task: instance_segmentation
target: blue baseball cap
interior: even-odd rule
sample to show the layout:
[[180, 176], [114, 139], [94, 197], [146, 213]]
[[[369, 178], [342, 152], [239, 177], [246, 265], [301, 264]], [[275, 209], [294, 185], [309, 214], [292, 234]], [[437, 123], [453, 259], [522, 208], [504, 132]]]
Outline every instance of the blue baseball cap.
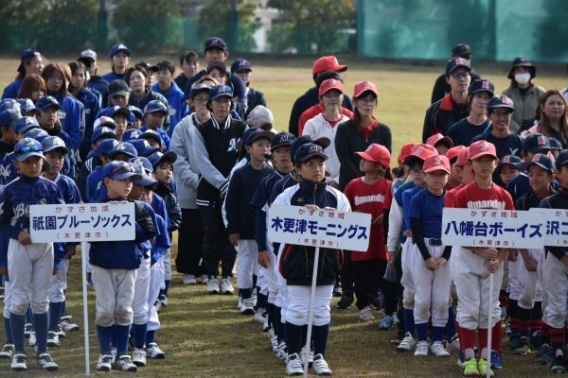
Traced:
[[551, 149], [549, 138], [539, 133], [535, 133], [526, 137], [522, 142], [521, 150], [524, 152], [538, 153], [544, 150], [550, 151]]
[[111, 98], [115, 96], [126, 96], [130, 94], [131, 90], [127, 83], [124, 80], [120, 79], [116, 79], [109, 84], [108, 89], [108, 97]]
[[137, 152], [137, 156], [142, 156], [146, 157], [159, 150], [159, 148], [155, 147], [151, 147], [147, 140], [143, 139], [136, 139], [130, 141], [131, 145], [134, 147]]
[[113, 117], [119, 114], [123, 115], [130, 121], [132, 117], [132, 113], [130, 111], [127, 107], [122, 107], [118, 106], [114, 105], [116, 106], [111, 106], [107, 108], [106, 112], [106, 116], [111, 117]]
[[278, 148], [283, 146], [287, 146], [291, 147], [293, 143], [296, 138], [294, 134], [286, 132], [280, 132], [273, 137], [271, 143], [271, 150], [273, 151]]
[[23, 98], [17, 100], [20, 105], [22, 110], [26, 113], [36, 110], [36, 107], [32, 100], [28, 98]]
[[46, 96], [42, 97], [37, 101], [35, 106], [38, 110], [45, 111], [50, 107], [54, 107], [59, 110], [61, 107], [58, 101], [52, 96]]
[[482, 80], [478, 79], [478, 80], [473, 81], [470, 85], [468, 90], [469, 94], [475, 94], [483, 92], [486, 92], [490, 94], [490, 98], [494, 96], [494, 84], [487, 80]]
[[130, 163], [121, 161], [112, 161], [103, 168], [102, 174], [103, 178], [107, 178], [120, 180], [124, 180], [130, 178], [134, 181], [139, 179], [142, 177], [137, 173], [136, 173], [135, 169]]
[[275, 134], [273, 132], [257, 128], [253, 128], [251, 129], [247, 129], [247, 132], [252, 129], [252, 132], [248, 133], [244, 139], [244, 144], [245, 146], [249, 145], [249, 146], [253, 144], [256, 140], [263, 138], [267, 139], [271, 142]]
[[158, 183], [157, 180], [149, 176], [146, 172], [153, 172], [153, 168], [152, 165], [148, 159], [144, 157], [138, 157], [129, 161], [134, 168], [136, 172], [140, 177], [139, 179], [133, 181], [135, 185], [146, 187], [154, 186]]
[[553, 161], [547, 155], [539, 153], [538, 153], [533, 156], [533, 157], [526, 165], [526, 170], [528, 170], [531, 165], [536, 165], [548, 172], [553, 173], [554, 173], [555, 169], [555, 165]]
[[0, 112], [0, 126], [6, 126], [15, 127], [15, 126], [17, 122], [21, 117], [21, 113], [15, 109], [10, 109]]
[[320, 145], [324, 149], [328, 147], [331, 143], [330, 139], [326, 137], [321, 137], [314, 139], [309, 135], [304, 135], [297, 138], [292, 142], [291, 149], [291, 156], [293, 160], [295, 160], [295, 156], [298, 149], [303, 145], [308, 143], [312, 143]]
[[44, 158], [43, 152], [43, 148], [40, 142], [36, 141], [35, 139], [26, 137], [21, 140], [15, 145], [14, 150], [15, 157], [17, 161], [22, 162], [33, 156], [38, 156]]
[[92, 141], [92, 143], [96, 143], [98, 141], [102, 138], [109, 139], [117, 139], [117, 137], [113, 129], [110, 128], [105, 126], [104, 126], [96, 128], [93, 132]]
[[43, 152], [46, 153], [58, 149], [64, 150], [65, 154], [70, 154], [70, 151], [66, 146], [65, 142], [60, 138], [56, 136], [47, 136], [41, 143], [43, 147]]
[[40, 127], [39, 123], [36, 118], [32, 117], [25, 116], [18, 119], [15, 124], [15, 132], [24, 134], [28, 132], [28, 131], [32, 129], [37, 128], [39, 129]]
[[523, 163], [521, 158], [517, 156], [513, 155], [505, 155], [500, 159], [498, 164], [496, 168], [497, 173], [500, 173], [501, 169], [505, 166], [508, 165], [513, 167], [514, 169], [519, 170], [523, 170]]
[[231, 68], [231, 73], [235, 73], [239, 71], [245, 70], [253, 72], [252, 71], [252, 67], [249, 61], [248, 61], [244, 59], [237, 59], [232, 63]]
[[221, 97], [227, 97], [231, 99], [233, 98], [233, 92], [231, 87], [226, 85], [219, 85], [211, 87], [210, 92], [210, 101], [216, 100], [217, 99]]
[[101, 156], [107, 156], [116, 149], [116, 148], [119, 144], [118, 140], [112, 139], [108, 139], [102, 141], [97, 145], [96, 150], [97, 155]]
[[563, 150], [563, 148], [562, 144], [558, 139], [550, 137], [549, 140], [550, 147], [552, 151], [559, 151]]
[[206, 51], [210, 49], [218, 49], [222, 51], [227, 51], [227, 46], [224, 40], [218, 37], [212, 37], [205, 42], [204, 51]]
[[134, 116], [138, 119], [143, 119], [144, 115], [143, 111], [139, 108], [135, 106], [131, 105], [128, 105], [127, 107]]
[[194, 99], [198, 92], [202, 91], [206, 91], [208, 94], [210, 91], [211, 87], [209, 84], [203, 83], [198, 83], [200, 84], [193, 85], [189, 91], [185, 91], [184, 94], [183, 99], [184, 101], [188, 99]]
[[556, 160], [556, 167], [557, 169], [561, 169], [561, 166], [566, 165], [568, 164], [568, 150], [563, 150], [559, 155]]
[[161, 136], [160, 133], [155, 130], [151, 129], [147, 129], [142, 133], [138, 136], [138, 139], [143, 139], [147, 140], [151, 138], [159, 142], [160, 147], [164, 147], [164, 144]]
[[112, 47], [110, 51], [110, 58], [111, 58], [119, 52], [125, 52], [128, 57], [129, 55], [130, 57], [131, 53], [127, 46], [121, 43], [113, 46]]
[[495, 96], [490, 99], [487, 105], [487, 111], [491, 111], [496, 108], [504, 108], [512, 110], [514, 113], [514, 105], [512, 100], [508, 97], [504, 95], [500, 95], [502, 96]]
[[0, 112], [5, 111], [3, 110], [13, 109], [17, 110], [21, 113], [21, 107], [18, 101], [16, 99], [8, 98], [7, 98], [0, 101]]
[[[94, 125], [93, 126], [94, 130], [95, 130], [100, 127], [105, 126], [112, 129], [116, 129], [116, 123], [111, 117], [107, 115], [103, 115], [94, 121]], [[105, 113], [106, 113], [110, 111], [108, 107], [105, 111]]]
[[108, 157], [112, 159], [119, 153], [127, 154], [130, 158], [134, 158], [138, 157], [138, 153], [136, 148], [131, 143], [127, 142], [120, 142], [115, 148], [115, 149], [108, 154]]
[[460, 57], [459, 57], [449, 61], [446, 65], [446, 76], [448, 76], [454, 71], [459, 68], [463, 68], [467, 70], [468, 72], [472, 70], [468, 61]]
[[169, 107], [160, 100], [153, 100], [149, 102], [148, 103], [144, 109], [144, 114], [159, 112], [164, 114], [167, 115], [169, 114], [168, 108]]
[[299, 149], [295, 152], [295, 156], [294, 158], [295, 164], [300, 164], [316, 156], [318, 156], [327, 161], [328, 157], [329, 156], [324, 153], [324, 149], [321, 145], [313, 143], [307, 143], [297, 148]]
[[177, 159], [177, 155], [176, 153], [172, 151], [168, 151], [164, 153], [157, 151], [148, 157], [148, 159], [151, 163], [154, 168], [154, 169], [158, 166], [163, 162], [166, 161], [171, 163], [172, 165]]
[[36, 140], [41, 143], [42, 140], [49, 136], [49, 134], [44, 130], [40, 128], [33, 128], [29, 130], [23, 135], [25, 136], [23, 137], [32, 138]]
[[127, 129], [124, 133], [122, 139], [124, 141], [131, 141], [139, 138], [139, 137], [142, 133], [143, 132], [138, 129], [133, 128], [131, 129]]

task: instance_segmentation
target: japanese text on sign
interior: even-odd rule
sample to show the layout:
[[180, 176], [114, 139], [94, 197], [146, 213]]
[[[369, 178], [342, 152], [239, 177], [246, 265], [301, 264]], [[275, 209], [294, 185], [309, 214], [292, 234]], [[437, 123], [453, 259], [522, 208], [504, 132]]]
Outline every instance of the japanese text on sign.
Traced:
[[269, 212], [268, 235], [272, 242], [310, 246], [316, 246], [366, 252], [368, 248], [370, 233], [371, 218], [370, 214], [347, 212], [340, 212], [333, 210], [320, 209], [311, 213], [306, 207], [278, 205], [273, 205]]
[[551, 246], [568, 247], [568, 210], [562, 209], [533, 208], [528, 212], [529, 219], [539, 217], [544, 221], [544, 230], [543, 234], [544, 241], [544, 245]]
[[34, 243], [51, 242], [89, 242], [119, 240], [133, 240], [135, 236], [135, 226], [134, 203], [113, 204], [109, 203], [96, 203], [90, 204], [42, 205], [30, 205], [30, 235]]

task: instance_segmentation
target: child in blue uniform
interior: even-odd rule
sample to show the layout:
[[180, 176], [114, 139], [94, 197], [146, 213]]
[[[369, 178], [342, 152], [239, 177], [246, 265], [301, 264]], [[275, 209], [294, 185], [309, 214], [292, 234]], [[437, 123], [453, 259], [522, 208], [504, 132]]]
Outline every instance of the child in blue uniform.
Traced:
[[[29, 206], [39, 204], [60, 204], [64, 203], [60, 190], [55, 183], [40, 176], [44, 161], [41, 144], [30, 138], [24, 138], [16, 144], [14, 151], [16, 159], [15, 165], [21, 173], [20, 177], [7, 185], [4, 189], [0, 198], [0, 220], [2, 236], [8, 240], [8, 250], [1, 250], [4, 255], [7, 251], [7, 265], [0, 266], [0, 274], [6, 274], [9, 270], [12, 295], [10, 310], [10, 322], [12, 335], [14, 342], [14, 351], [11, 368], [18, 371], [27, 370], [24, 342], [24, 327], [26, 311], [30, 306], [33, 312], [37, 341], [37, 355], [40, 366], [47, 371], [57, 370], [58, 366], [52, 359], [47, 350], [49, 295], [52, 274], [54, 270], [54, 252], [52, 243], [32, 243], [29, 231], [30, 225]], [[6, 255], [0, 261], [6, 262]]]

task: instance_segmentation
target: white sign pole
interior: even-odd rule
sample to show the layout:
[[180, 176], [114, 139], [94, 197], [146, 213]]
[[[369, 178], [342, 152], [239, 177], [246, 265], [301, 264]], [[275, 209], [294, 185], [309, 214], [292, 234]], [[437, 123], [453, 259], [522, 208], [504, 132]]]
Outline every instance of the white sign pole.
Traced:
[[488, 354], [487, 358], [488, 368], [486, 377], [489, 378], [491, 377], [490, 370], [491, 372], [491, 357], [492, 345], [493, 311], [493, 302], [494, 280], [494, 273], [490, 273], [489, 278], [489, 290], [488, 313], [488, 323], [487, 346]]
[[88, 312], [87, 291], [87, 251], [88, 247], [86, 242], [81, 242], [82, 278], [83, 302], [83, 311], [84, 331], [85, 363], [85, 373], [86, 377], [91, 377], [90, 368], [90, 353], [89, 330]]
[[308, 371], [309, 359], [308, 357], [311, 351], [311, 339], [313, 327], [314, 308], [315, 300], [315, 296], [317, 277], [317, 270], [319, 261], [320, 247], [318, 246], [315, 248], [314, 263], [312, 275], [311, 291], [309, 303], [308, 321], [308, 325], [306, 341], [305, 349], [304, 362], [304, 373], [303, 377], [306, 378], [308, 377]]

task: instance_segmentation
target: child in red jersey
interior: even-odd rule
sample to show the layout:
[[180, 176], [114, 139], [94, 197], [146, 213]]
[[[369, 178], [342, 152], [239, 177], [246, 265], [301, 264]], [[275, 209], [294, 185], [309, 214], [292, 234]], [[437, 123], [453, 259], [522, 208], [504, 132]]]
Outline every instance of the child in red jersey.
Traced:
[[[359, 168], [365, 176], [350, 181], [346, 187], [344, 193], [349, 200], [353, 211], [357, 211], [372, 214], [372, 220], [369, 247], [366, 252], [352, 252], [353, 273], [355, 282], [355, 292], [361, 321], [371, 321], [375, 319], [370, 306], [373, 298], [380, 287], [383, 292], [397, 289], [391, 287], [392, 283], [387, 282], [383, 278], [387, 265], [386, 241], [386, 231], [389, 223], [383, 220], [387, 219], [392, 200], [391, 181], [385, 178], [385, 173], [390, 167], [391, 156], [387, 148], [378, 144], [371, 144], [366, 151], [355, 153], [361, 157]], [[392, 317], [397, 305], [396, 301], [392, 303], [385, 303], [385, 315]]]
[[[488, 314], [489, 286], [490, 274], [494, 274], [494, 287], [491, 296], [494, 304], [491, 308], [498, 309], [499, 293], [503, 277], [503, 261], [507, 258], [508, 249], [462, 247], [458, 249], [453, 266], [455, 270], [454, 275], [460, 309], [458, 316], [460, 327], [460, 337], [465, 356], [463, 367], [464, 376], [485, 376], [490, 368], [488, 362], [491, 357], [491, 364], [497, 367], [501, 364], [500, 350], [491, 351], [487, 344], [487, 326], [490, 315], [493, 317], [492, 328], [494, 341], [493, 346], [500, 345], [501, 337], [500, 310], [499, 314]], [[452, 203], [454, 208], [481, 209], [514, 210], [512, 198], [506, 190], [493, 183], [492, 176], [498, 162], [495, 146], [488, 142], [482, 140], [472, 144], [469, 148], [469, 164], [472, 168], [474, 173], [474, 181], [464, 187], [456, 193]], [[474, 352], [476, 330], [479, 335], [479, 349], [481, 353], [477, 362]]]

